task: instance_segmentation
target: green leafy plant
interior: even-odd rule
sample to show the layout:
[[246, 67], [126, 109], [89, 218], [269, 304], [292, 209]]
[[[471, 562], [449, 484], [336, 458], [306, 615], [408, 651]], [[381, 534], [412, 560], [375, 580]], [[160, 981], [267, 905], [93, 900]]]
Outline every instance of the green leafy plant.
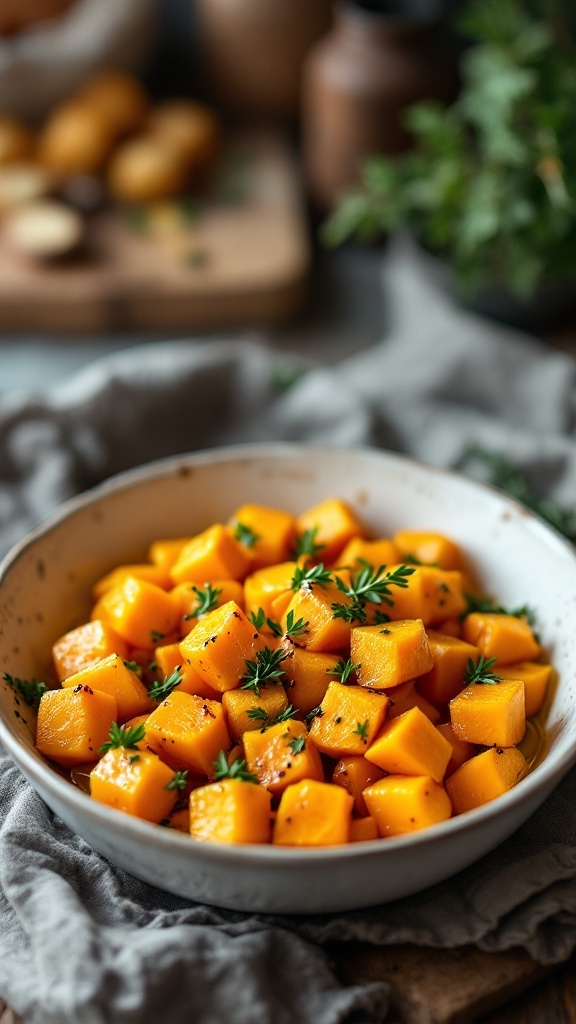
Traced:
[[573, 124], [576, 101], [576, 17], [565, 0], [478, 0], [467, 7], [460, 26], [473, 44], [461, 54], [461, 93], [450, 107], [427, 101], [408, 108], [405, 121], [414, 138], [414, 148], [396, 159], [374, 157], [364, 164], [360, 187], [344, 195], [323, 228], [323, 239], [332, 246], [353, 235], [366, 241], [401, 228], [409, 228], [428, 250], [445, 258], [455, 271], [462, 293], [470, 295], [492, 285], [504, 286], [522, 298], [531, 295], [548, 280], [559, 280], [576, 272], [576, 135]]

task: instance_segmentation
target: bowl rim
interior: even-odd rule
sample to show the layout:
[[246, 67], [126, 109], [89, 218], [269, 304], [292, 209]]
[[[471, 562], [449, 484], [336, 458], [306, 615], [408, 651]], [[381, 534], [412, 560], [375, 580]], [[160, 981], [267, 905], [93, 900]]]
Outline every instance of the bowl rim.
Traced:
[[[93, 824], [154, 846], [160, 851], [188, 852], [195, 858], [232, 866], [245, 864], [247, 856], [255, 867], [266, 864], [282, 867], [296, 863], [312, 865], [322, 860], [355, 860], [359, 858], [385, 856], [387, 851], [396, 852], [471, 831], [538, 796], [543, 800], [576, 763], [576, 743], [571, 750], [549, 751], [540, 764], [514, 787], [493, 801], [417, 832], [376, 840], [321, 847], [295, 847], [248, 843], [235, 846], [210, 842], [191, 843], [190, 836], [143, 820], [97, 803], [63, 777], [45, 761], [28, 751], [8, 729], [4, 717], [0, 714], [0, 740], [16, 765], [32, 783], [83, 816], [88, 816]], [[518, 502], [490, 485], [398, 453], [375, 447], [276, 442], [257, 442], [195, 451], [162, 458], [115, 474], [93, 487], [65, 501], [42, 520], [11, 548], [0, 563], [0, 586], [22, 556], [38, 541], [59, 527], [66, 519], [99, 501], [136, 485], [176, 474], [187, 475], [188, 467], [269, 458], [290, 460], [303, 455], [319, 458], [342, 457], [394, 462], [434, 478], [438, 476], [467, 492], [480, 492], [489, 502], [498, 504], [502, 513], [522, 521], [529, 531], [534, 531], [569, 558], [576, 570], [576, 549], [560, 533]]]

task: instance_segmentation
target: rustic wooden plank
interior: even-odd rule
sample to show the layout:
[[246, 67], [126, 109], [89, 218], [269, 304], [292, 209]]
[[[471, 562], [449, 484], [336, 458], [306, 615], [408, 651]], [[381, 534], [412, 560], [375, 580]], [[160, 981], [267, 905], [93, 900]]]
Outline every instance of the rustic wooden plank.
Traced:
[[485, 1016], [478, 1024], [576, 1024], [576, 957], [574, 957], [561, 969], [556, 971], [549, 979], [535, 986], [503, 1007]]

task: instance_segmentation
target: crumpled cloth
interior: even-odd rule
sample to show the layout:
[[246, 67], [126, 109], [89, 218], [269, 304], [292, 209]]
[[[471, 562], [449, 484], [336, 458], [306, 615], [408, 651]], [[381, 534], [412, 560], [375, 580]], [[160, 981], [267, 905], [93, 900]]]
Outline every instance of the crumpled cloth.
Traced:
[[[374, 1024], [388, 1019], [388, 986], [377, 983], [342, 988], [321, 946], [332, 939], [452, 947], [473, 943], [489, 951], [521, 946], [543, 964], [565, 960], [576, 946], [576, 770], [571, 773], [530, 821], [498, 849], [453, 879], [412, 897], [382, 907], [326, 917], [298, 918], [245, 915], [193, 904], [156, 890], [107, 863], [50, 813], [5, 756], [0, 761], [0, 995], [31, 1024], [182, 1024], [192, 1020], [197, 1024]], [[508, 454], [544, 492], [566, 502], [576, 500], [575, 390], [576, 362], [540, 343], [461, 312], [433, 288], [410, 253], [396, 247], [385, 265], [390, 330], [379, 346], [330, 368], [312, 366], [283, 394], [275, 386], [278, 357], [264, 346], [251, 341], [191, 342], [147, 346], [108, 357], [46, 394], [13, 394], [0, 403], [0, 542], [5, 549], [59, 502], [114, 472], [169, 454], [249, 440], [289, 440], [376, 445], [408, 453], [438, 466], [455, 466], [471, 443]]]

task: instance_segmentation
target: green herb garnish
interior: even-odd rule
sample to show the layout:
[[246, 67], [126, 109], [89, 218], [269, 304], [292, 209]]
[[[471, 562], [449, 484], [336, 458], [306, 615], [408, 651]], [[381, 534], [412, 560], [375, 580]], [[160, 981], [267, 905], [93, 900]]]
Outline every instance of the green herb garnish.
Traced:
[[316, 543], [316, 539], [318, 532], [318, 526], [305, 530], [304, 533], [296, 537], [293, 550], [294, 558], [297, 559], [302, 557], [315, 558], [317, 554], [325, 548], [325, 545]]
[[280, 649], [275, 651], [270, 648], [266, 647], [256, 653], [256, 660], [246, 660], [246, 671], [242, 677], [243, 683], [241, 688], [253, 690], [259, 696], [259, 686], [269, 682], [278, 683], [284, 674], [280, 664], [287, 658], [287, 653]]
[[261, 731], [262, 732], [271, 727], [289, 720], [295, 715], [295, 707], [291, 703], [284, 711], [280, 712], [272, 719], [270, 719], [265, 709], [259, 706], [248, 710], [247, 715], [251, 720], [260, 721], [263, 723]]
[[48, 689], [46, 684], [35, 679], [28, 680], [15, 677], [8, 673], [4, 673], [3, 679], [23, 700], [30, 707], [37, 710], [43, 695]]
[[476, 665], [472, 659], [468, 660], [466, 671], [465, 681], [467, 685], [478, 684], [496, 684], [501, 682], [501, 677], [491, 671], [492, 667], [496, 662], [496, 658], [485, 659], [482, 655]]
[[172, 692], [181, 682], [183, 678], [182, 666], [178, 665], [174, 670], [170, 676], [164, 676], [163, 680], [155, 680], [147, 694], [159, 703], [169, 696]]
[[357, 722], [357, 728], [353, 730], [353, 733], [358, 735], [366, 745], [367, 741], [367, 736], [369, 729], [369, 720], [365, 720], [364, 723]]
[[297, 566], [290, 584], [291, 588], [296, 591], [302, 587], [310, 591], [314, 585], [324, 588], [335, 581], [331, 573], [325, 569], [321, 562], [314, 566]]
[[324, 712], [321, 706], [317, 706], [310, 711], [305, 717], [305, 720], [309, 728], [314, 718], [318, 717], [319, 718], [324, 716]]
[[305, 737], [296, 737], [290, 741], [288, 745], [295, 756], [304, 750], [306, 745], [306, 741]]
[[133, 660], [128, 660], [123, 662], [126, 668], [133, 672], [141, 679], [142, 673], [142, 669], [141, 665], [137, 662]]
[[464, 618], [469, 614], [478, 612], [483, 613], [502, 614], [525, 619], [530, 626], [534, 627], [536, 618], [534, 610], [527, 605], [524, 605], [514, 609], [508, 609], [500, 605], [490, 596], [478, 596], [466, 593], [465, 598], [467, 603], [467, 607], [460, 617]]
[[198, 603], [194, 610], [183, 617], [186, 620], [203, 616], [214, 610], [217, 606], [218, 599], [222, 592], [222, 588], [214, 588], [209, 582], [200, 587], [192, 586], [192, 590], [195, 592], [198, 598]]
[[111, 750], [120, 748], [131, 749], [137, 749], [138, 743], [145, 739], [145, 728], [144, 724], [133, 727], [120, 726], [114, 721], [110, 727], [109, 740], [99, 748], [100, 753], [105, 753]]
[[188, 770], [176, 771], [174, 778], [165, 786], [165, 790], [172, 790], [177, 789], [182, 792], [186, 787], [187, 783]]
[[346, 659], [340, 658], [335, 665], [333, 669], [326, 669], [327, 673], [331, 675], [336, 675], [340, 677], [340, 682], [346, 684], [351, 674], [361, 668], [360, 663], [353, 663], [350, 658]]
[[161, 640], [165, 638], [165, 633], [161, 632], [157, 630], [151, 630], [150, 637], [151, 635], [151, 640], [153, 644], [158, 644]]
[[251, 612], [249, 618], [253, 625], [260, 631], [266, 626], [270, 629], [274, 636], [279, 637], [283, 635], [281, 624], [267, 617], [264, 611], [261, 607], [255, 612]]
[[262, 539], [252, 528], [247, 525], [240, 522], [236, 522], [234, 530], [234, 538], [247, 548], [253, 548], [258, 541]]
[[213, 763], [215, 769], [214, 776], [214, 780], [219, 780], [228, 778], [258, 784], [257, 776], [246, 769], [246, 760], [237, 758], [231, 765], [228, 764], [227, 755], [222, 749], [218, 755], [217, 759]]
[[366, 565], [352, 579], [349, 585], [340, 578], [336, 576], [336, 585], [350, 600], [350, 604], [345, 604], [334, 602], [332, 608], [335, 618], [341, 617], [348, 622], [357, 621], [364, 623], [367, 617], [366, 604], [370, 602], [378, 605], [383, 603], [392, 608], [394, 603], [390, 596], [392, 587], [397, 587], [403, 589], [408, 587], [408, 577], [414, 573], [414, 568], [403, 564], [392, 571], [386, 572], [386, 566], [381, 566], [375, 570], [370, 565]]

